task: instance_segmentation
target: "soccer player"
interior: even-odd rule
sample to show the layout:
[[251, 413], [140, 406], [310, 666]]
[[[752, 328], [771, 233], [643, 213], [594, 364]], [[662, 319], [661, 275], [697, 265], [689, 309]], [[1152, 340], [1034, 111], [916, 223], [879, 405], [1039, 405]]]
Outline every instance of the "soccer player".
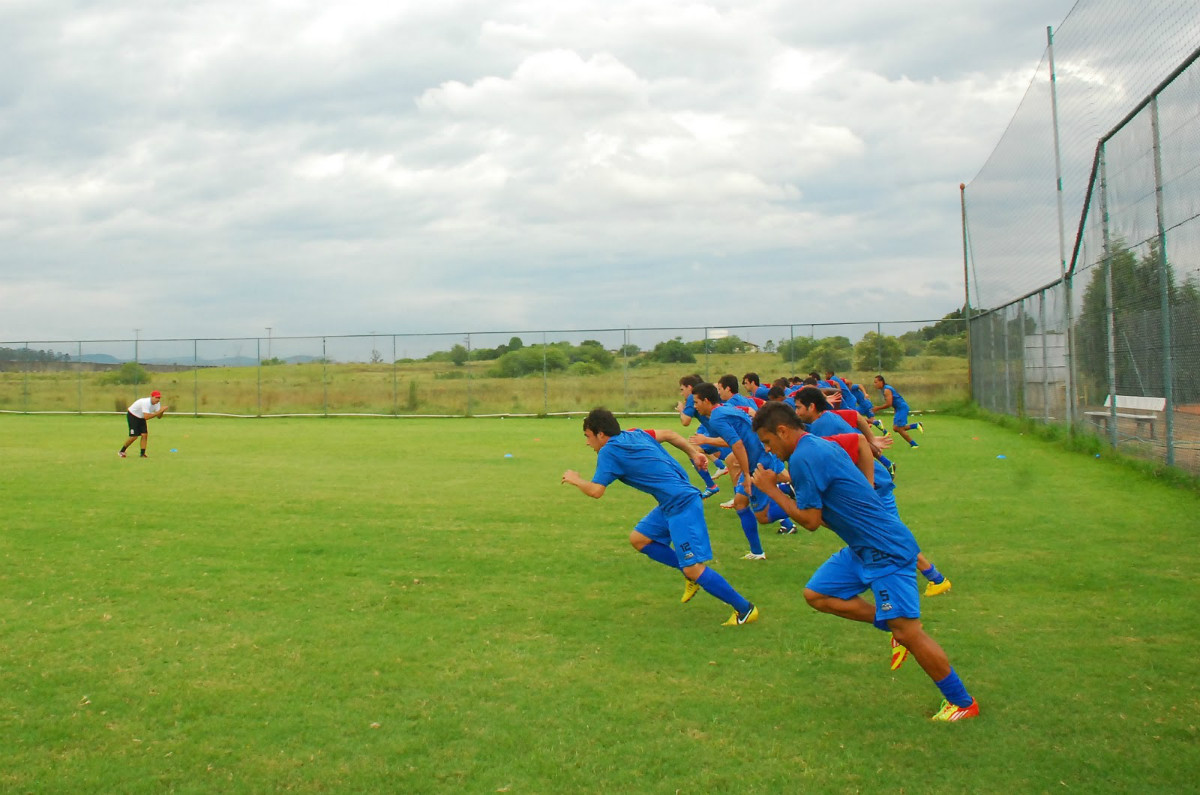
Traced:
[[873, 404], [861, 385], [856, 383], [850, 383], [851, 393], [855, 400], [851, 405], [855, 407], [859, 413], [865, 417], [869, 424], [879, 429], [885, 437], [890, 434], [880, 420], [875, 417]]
[[[699, 374], [690, 374], [680, 378], [679, 385], [681, 400], [675, 408], [680, 414], [680, 422], [686, 428], [697, 415], [694, 406], [692, 391], [695, 386], [704, 381]], [[710, 474], [708, 466], [710, 456], [719, 461], [722, 453], [721, 448], [709, 447], [700, 448], [707, 454], [704, 466], [692, 464], [707, 488], [701, 493], [702, 499], [707, 499], [720, 491], [714, 480], [714, 476]], [[702, 420], [698, 422], [698, 432], [707, 435], [708, 431]], [[717, 476], [724, 473], [723, 469]]]
[[725, 374], [715, 384], [722, 402], [730, 406], [744, 408], [752, 416], [765, 401], [761, 399], [740, 394], [737, 376], [730, 374]]
[[[787, 461], [796, 498], [790, 498], [777, 487], [775, 474], [761, 467], [754, 473], [754, 485], [782, 506], [796, 522], [811, 531], [828, 525], [847, 545], [819, 567], [805, 586], [805, 599], [815, 610], [873, 625], [892, 634], [893, 671], [911, 654], [945, 697], [932, 720], [955, 721], [979, 716], [978, 702], [970, 696], [941, 646], [922, 629], [915, 570], [918, 547], [909, 529], [879, 501], [866, 478], [835, 443], [804, 432], [797, 414], [781, 404], [773, 403], [763, 407], [753, 420], [753, 427], [765, 447]], [[874, 604], [860, 596], [867, 589], [873, 592]]]
[[618, 480], [655, 498], [658, 505], [639, 521], [630, 535], [630, 543], [638, 551], [656, 562], [681, 571], [687, 581], [681, 601], [687, 603], [701, 589], [732, 607], [735, 612], [723, 625], [738, 626], [758, 621], [758, 608], [743, 597], [715, 570], [706, 565], [713, 557], [700, 494], [677, 461], [662, 449], [660, 443], [669, 443], [683, 451], [695, 462], [705, 456], [675, 431], [622, 430], [615, 416], [604, 408], [595, 408], [584, 418], [583, 427], [586, 442], [597, 454], [596, 471], [589, 482], [573, 470], [565, 471], [560, 481], [576, 487], [587, 496], [599, 499], [613, 481]]
[[[722, 401], [718, 388], [713, 384], [700, 384], [693, 389], [693, 396], [697, 411], [704, 416], [712, 437], [692, 437], [693, 442], [715, 444], [728, 447], [730, 451], [728, 457], [731, 481], [735, 484], [733, 508], [737, 514], [750, 549], [743, 558], [749, 560], [765, 560], [766, 556], [761, 541], [758, 524], [772, 524], [789, 518], [782, 509], [752, 487], [751, 476], [760, 464], [783, 470], [782, 461], [775, 464], [752, 430], [750, 413]], [[788, 520], [781, 529], [787, 534], [794, 529], [794, 523]]]
[[761, 384], [759, 375], [755, 372], [749, 372], [742, 376], [742, 384], [748, 396], [753, 398], [757, 398], [764, 401], [768, 399], [767, 394], [769, 387]]
[[886, 382], [882, 375], [877, 375], [874, 379], [875, 388], [881, 391], [884, 401], [882, 405], [873, 406], [873, 411], [881, 411], [890, 407], [894, 410], [893, 429], [898, 433], [909, 443], [912, 449], [920, 446], [912, 438], [907, 431], [915, 429], [923, 433], [924, 429], [923, 424], [919, 422], [910, 424], [908, 421], [910, 408], [907, 403], [897, 390]]
[[148, 432], [147, 424], [148, 420], [163, 416], [168, 407], [165, 405], [159, 406], [161, 399], [161, 392], [156, 390], [151, 392], [150, 396], [135, 400], [127, 409], [128, 438], [119, 450], [118, 455], [122, 458], [126, 458], [126, 450], [135, 440], [140, 438], [140, 458], [147, 458]]
[[[863, 435], [871, 446], [875, 458], [873, 475], [870, 479], [875, 492], [886, 509], [900, 519], [894, 496], [895, 485], [893, 475], [894, 468], [874, 445], [873, 435], [864, 427], [852, 428], [843, 415], [843, 410], [831, 410], [820, 390], [806, 386], [796, 396], [796, 413], [800, 420], [808, 425], [809, 432], [824, 437], [853, 432]], [[952, 583], [919, 551], [917, 557], [917, 568], [928, 582], [924, 595], [928, 597], [939, 595], [951, 589]], [[856, 417], [862, 417], [853, 411]]]

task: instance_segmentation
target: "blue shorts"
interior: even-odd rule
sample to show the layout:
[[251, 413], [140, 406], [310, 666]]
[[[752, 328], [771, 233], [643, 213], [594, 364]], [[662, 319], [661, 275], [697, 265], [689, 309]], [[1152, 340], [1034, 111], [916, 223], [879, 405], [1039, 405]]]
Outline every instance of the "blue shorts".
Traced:
[[909, 425], [909, 407], [905, 406], [905, 407], [896, 409], [895, 412], [893, 422], [893, 427], [903, 427]]
[[840, 599], [850, 599], [869, 589], [873, 592], [876, 608], [874, 625], [881, 630], [888, 630], [886, 621], [898, 618], [920, 618], [920, 610], [914, 558], [911, 564], [878, 576], [867, 570], [849, 548], [845, 547], [835, 553], [815, 571], [805, 587], [818, 593]]
[[[755, 488], [751, 497], [749, 506], [752, 511], [757, 514], [763, 510], [774, 507], [780, 515], [776, 518], [768, 521], [778, 521], [786, 516], [786, 512], [776, 503], [761, 489]], [[734, 491], [735, 494], [745, 495], [745, 489], [743, 485], [743, 481], [740, 476]]]
[[713, 557], [701, 498], [697, 490], [694, 499], [689, 499], [685, 506], [668, 513], [658, 506], [640, 520], [634, 529], [639, 533], [655, 541], [671, 546], [675, 552], [681, 568], [711, 561]]

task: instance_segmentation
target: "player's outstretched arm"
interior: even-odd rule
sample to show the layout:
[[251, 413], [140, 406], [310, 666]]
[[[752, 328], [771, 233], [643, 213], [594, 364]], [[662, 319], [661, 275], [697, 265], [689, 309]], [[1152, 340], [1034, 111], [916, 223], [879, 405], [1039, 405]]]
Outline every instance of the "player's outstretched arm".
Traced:
[[563, 474], [560, 482], [576, 486], [581, 492], [590, 497], [597, 499], [603, 496], [606, 490], [605, 486], [583, 479], [576, 470], [567, 470]]
[[708, 469], [708, 459], [705, 454], [677, 432], [670, 430], [660, 430], [656, 429], [652, 433], [655, 439], [661, 443], [670, 444], [685, 453], [698, 468]]

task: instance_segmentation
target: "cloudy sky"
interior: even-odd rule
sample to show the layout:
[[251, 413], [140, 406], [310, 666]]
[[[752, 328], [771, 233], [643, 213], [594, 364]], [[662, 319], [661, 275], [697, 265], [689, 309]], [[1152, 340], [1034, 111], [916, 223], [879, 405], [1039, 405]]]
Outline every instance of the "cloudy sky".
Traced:
[[938, 318], [963, 304], [959, 191], [983, 166], [1026, 90], [1044, 50], [1047, 26], [1062, 23], [1074, 0], [789, 3], [776, 0], [452, 0], [413, 2], [3, 0], [0, 20], [0, 340], [128, 339], [136, 327], [143, 338], [285, 335], [579, 329]]

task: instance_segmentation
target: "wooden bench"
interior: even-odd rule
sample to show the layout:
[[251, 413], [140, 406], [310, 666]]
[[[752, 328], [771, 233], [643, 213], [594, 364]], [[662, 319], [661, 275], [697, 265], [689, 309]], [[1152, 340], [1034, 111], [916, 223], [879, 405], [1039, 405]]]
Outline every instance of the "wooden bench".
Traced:
[[1166, 399], [1162, 397], [1150, 397], [1119, 395], [1108, 395], [1104, 403], [1105, 411], [1088, 411], [1084, 413], [1088, 416], [1095, 418], [1107, 431], [1109, 418], [1114, 415], [1110, 412], [1115, 398], [1116, 418], [1131, 419], [1137, 423], [1136, 427], [1139, 433], [1143, 424], [1148, 425], [1151, 439], [1155, 438], [1154, 422], [1159, 418], [1159, 414], [1133, 413], [1134, 412], [1165, 412]]

